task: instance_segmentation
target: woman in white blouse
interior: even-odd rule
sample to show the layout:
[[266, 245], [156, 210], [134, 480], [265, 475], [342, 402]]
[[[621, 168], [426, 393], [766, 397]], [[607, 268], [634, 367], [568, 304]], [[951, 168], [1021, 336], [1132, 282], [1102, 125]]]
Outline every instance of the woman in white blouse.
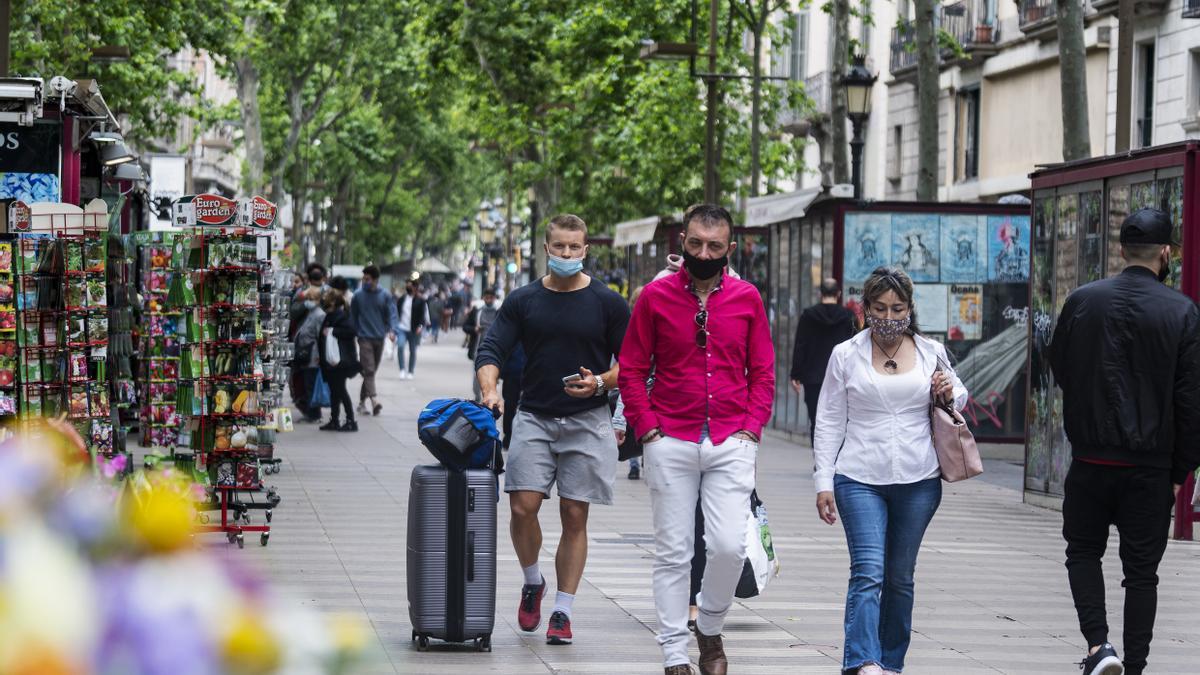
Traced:
[[818, 516], [832, 526], [840, 510], [851, 559], [851, 572], [845, 610], [844, 672], [872, 675], [900, 673], [910, 641], [915, 562], [923, 535], [941, 500], [940, 471], [932, 442], [928, 408], [932, 394], [963, 408], [968, 394], [949, 364], [943, 345], [919, 335], [914, 314], [912, 281], [901, 269], [878, 267], [864, 284], [863, 297], [867, 329], [833, 349], [818, 403], [814, 450]]

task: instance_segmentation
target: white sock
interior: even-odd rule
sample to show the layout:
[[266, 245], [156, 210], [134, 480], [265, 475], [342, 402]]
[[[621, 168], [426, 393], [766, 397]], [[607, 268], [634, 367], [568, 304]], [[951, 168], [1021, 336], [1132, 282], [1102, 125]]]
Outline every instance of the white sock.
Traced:
[[536, 561], [534, 564], [528, 567], [523, 567], [524, 581], [525, 585], [531, 585], [535, 586], [543, 584], [539, 568], [539, 565]]
[[553, 611], [554, 612], [563, 612], [570, 619], [572, 612], [572, 606], [575, 596], [558, 590]]

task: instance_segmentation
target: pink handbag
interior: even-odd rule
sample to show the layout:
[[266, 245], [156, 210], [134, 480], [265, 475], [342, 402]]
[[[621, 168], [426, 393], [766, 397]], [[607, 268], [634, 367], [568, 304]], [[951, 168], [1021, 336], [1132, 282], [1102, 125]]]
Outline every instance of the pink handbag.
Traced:
[[[938, 400], [931, 390], [930, 419], [932, 438], [943, 480], [947, 482], [955, 482], [971, 478], [983, 473], [983, 465], [974, 437], [961, 414], [953, 408], [953, 404]], [[936, 370], [942, 370], [940, 363]]]

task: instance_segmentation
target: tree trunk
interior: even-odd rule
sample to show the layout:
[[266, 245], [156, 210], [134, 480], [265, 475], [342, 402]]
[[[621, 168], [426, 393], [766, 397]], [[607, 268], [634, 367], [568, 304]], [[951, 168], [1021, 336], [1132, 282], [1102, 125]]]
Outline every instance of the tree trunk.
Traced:
[[759, 22], [752, 27], [753, 43], [751, 122], [751, 173], [750, 196], [755, 197], [759, 195], [761, 174], [761, 119], [762, 79], [762, 41], [766, 18], [767, 2], [763, 0], [760, 4]]
[[834, 31], [829, 83], [830, 87], [830, 124], [829, 135], [833, 174], [833, 181], [838, 184], [850, 183], [849, 139], [847, 134], [848, 108], [845, 89], [839, 82], [846, 71], [850, 56], [849, 35], [849, 23], [850, 9], [849, 0], [834, 0], [832, 4]]
[[[248, 55], [243, 55], [233, 62], [237, 77], [237, 91], [240, 104], [246, 154], [246, 167], [242, 188], [247, 195], [253, 195], [261, 192], [265, 186], [263, 180], [265, 161], [260, 109], [258, 100], [259, 74], [256, 64]], [[251, 36], [257, 28], [257, 18], [251, 14], [244, 19], [243, 33]], [[281, 197], [281, 193], [274, 193], [271, 198], [277, 202]]]
[[940, 146], [938, 117], [940, 64], [934, 22], [935, 10], [938, 4], [935, 0], [915, 0], [916, 12], [916, 29], [918, 114], [919, 118], [918, 139], [919, 145], [916, 199], [920, 201], [937, 201]]
[[1086, 76], [1086, 54], [1084, 42], [1084, 31], [1081, 0], [1056, 0], [1057, 10], [1057, 25], [1060, 60], [1060, 77], [1062, 102], [1063, 138], [1062, 154], [1065, 162], [1090, 157], [1090, 141]]

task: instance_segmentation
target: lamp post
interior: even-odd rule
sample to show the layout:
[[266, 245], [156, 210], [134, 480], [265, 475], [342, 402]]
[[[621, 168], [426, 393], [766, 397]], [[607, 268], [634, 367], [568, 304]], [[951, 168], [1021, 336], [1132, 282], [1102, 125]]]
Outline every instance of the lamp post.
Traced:
[[490, 255], [496, 233], [489, 214], [493, 208], [491, 202], [485, 201], [480, 204], [478, 220], [479, 226], [480, 242], [483, 255], [483, 284], [481, 288], [485, 291], [493, 285]]
[[853, 57], [848, 71], [842, 76], [840, 83], [846, 89], [848, 114], [853, 124], [853, 136], [850, 142], [852, 159], [852, 178], [855, 199], [862, 199], [862, 157], [865, 140], [863, 133], [863, 127], [870, 113], [872, 88], [877, 78], [865, 67], [865, 57], [859, 53]]

